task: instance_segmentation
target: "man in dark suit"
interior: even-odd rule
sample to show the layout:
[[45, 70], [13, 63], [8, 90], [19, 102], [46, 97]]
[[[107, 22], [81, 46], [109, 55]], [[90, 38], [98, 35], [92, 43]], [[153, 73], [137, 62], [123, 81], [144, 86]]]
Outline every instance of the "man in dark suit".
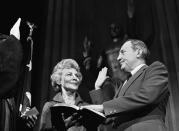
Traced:
[[[121, 65], [121, 69], [131, 73], [132, 76], [127, 80], [124, 83], [120, 89], [116, 93], [114, 99], [105, 102], [101, 105], [89, 105], [85, 107], [102, 112], [112, 121], [113, 127], [120, 131], [165, 131], [167, 130], [165, 126], [164, 122], [166, 111], [166, 107], [168, 99], [169, 94], [168, 85], [168, 72], [165, 66], [161, 62], [157, 61], [153, 63], [149, 66], [146, 65], [146, 59], [149, 53], [145, 43], [139, 40], [130, 39], [125, 42], [122, 46], [119, 53], [118, 59]], [[92, 98], [95, 99], [99, 99], [99, 92], [97, 96], [94, 94]], [[95, 91], [98, 92], [98, 90]]]
[[[115, 94], [115, 92], [121, 88], [121, 86], [126, 79], [128, 75], [128, 73], [127, 73], [122, 70], [121, 70], [119, 61], [117, 59], [119, 52], [120, 49], [119, 46], [111, 46], [113, 47], [109, 47], [105, 52], [105, 55], [103, 59], [104, 63], [105, 63], [105, 67], [103, 67], [99, 73], [95, 83], [95, 89], [89, 92], [93, 104], [101, 104], [106, 101], [112, 100]], [[102, 125], [98, 126], [98, 130], [103, 131], [115, 131], [111, 124], [100, 124]], [[95, 98], [96, 98], [96, 91], [99, 95], [98, 99], [92, 99]], [[93, 97], [94, 93], [95, 95], [94, 97]]]

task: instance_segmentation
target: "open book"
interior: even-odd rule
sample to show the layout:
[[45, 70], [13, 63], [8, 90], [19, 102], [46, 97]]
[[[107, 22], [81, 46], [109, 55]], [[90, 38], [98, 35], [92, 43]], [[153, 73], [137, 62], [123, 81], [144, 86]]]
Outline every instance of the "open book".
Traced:
[[90, 124], [90, 123], [97, 126], [97, 125], [102, 123], [104, 122], [106, 118], [104, 114], [100, 112], [90, 109], [84, 107], [82, 108], [75, 105], [71, 105], [63, 103], [57, 103], [59, 104], [55, 104], [52, 108], [51, 106], [51, 112], [52, 118], [54, 118], [59, 119], [56, 121], [58, 121], [62, 118], [58, 118], [63, 114], [64, 117], [67, 118], [75, 113], [76, 114], [80, 116], [82, 116], [81, 122], [83, 123], [81, 124]]

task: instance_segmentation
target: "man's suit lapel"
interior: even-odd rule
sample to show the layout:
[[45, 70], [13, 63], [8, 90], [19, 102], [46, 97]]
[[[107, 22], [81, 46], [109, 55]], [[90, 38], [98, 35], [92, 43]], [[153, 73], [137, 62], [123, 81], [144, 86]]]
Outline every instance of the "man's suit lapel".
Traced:
[[121, 91], [123, 85], [122, 83], [116, 92], [114, 98], [117, 98], [120, 91]]
[[116, 94], [115, 97], [116, 98], [119, 96], [123, 96], [127, 90], [131, 85], [142, 73], [148, 66], [146, 65], [144, 66], [137, 71], [134, 75], [129, 78], [129, 79], [124, 85], [119, 92], [118, 90]]

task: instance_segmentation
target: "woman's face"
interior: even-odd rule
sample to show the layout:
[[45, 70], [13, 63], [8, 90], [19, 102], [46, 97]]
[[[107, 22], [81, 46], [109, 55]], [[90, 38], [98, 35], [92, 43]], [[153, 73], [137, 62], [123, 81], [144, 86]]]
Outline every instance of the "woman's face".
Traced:
[[68, 69], [63, 69], [61, 77], [61, 86], [68, 90], [74, 90], [72, 91], [77, 90], [78, 90], [78, 89], [80, 82], [80, 74], [78, 73], [76, 69], [72, 68]]

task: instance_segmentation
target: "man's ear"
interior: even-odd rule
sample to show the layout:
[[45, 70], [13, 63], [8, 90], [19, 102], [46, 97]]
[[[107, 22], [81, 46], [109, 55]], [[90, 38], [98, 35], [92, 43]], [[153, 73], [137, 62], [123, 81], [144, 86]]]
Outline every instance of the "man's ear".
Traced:
[[141, 49], [137, 49], [137, 58], [140, 58], [142, 55], [142, 50]]

